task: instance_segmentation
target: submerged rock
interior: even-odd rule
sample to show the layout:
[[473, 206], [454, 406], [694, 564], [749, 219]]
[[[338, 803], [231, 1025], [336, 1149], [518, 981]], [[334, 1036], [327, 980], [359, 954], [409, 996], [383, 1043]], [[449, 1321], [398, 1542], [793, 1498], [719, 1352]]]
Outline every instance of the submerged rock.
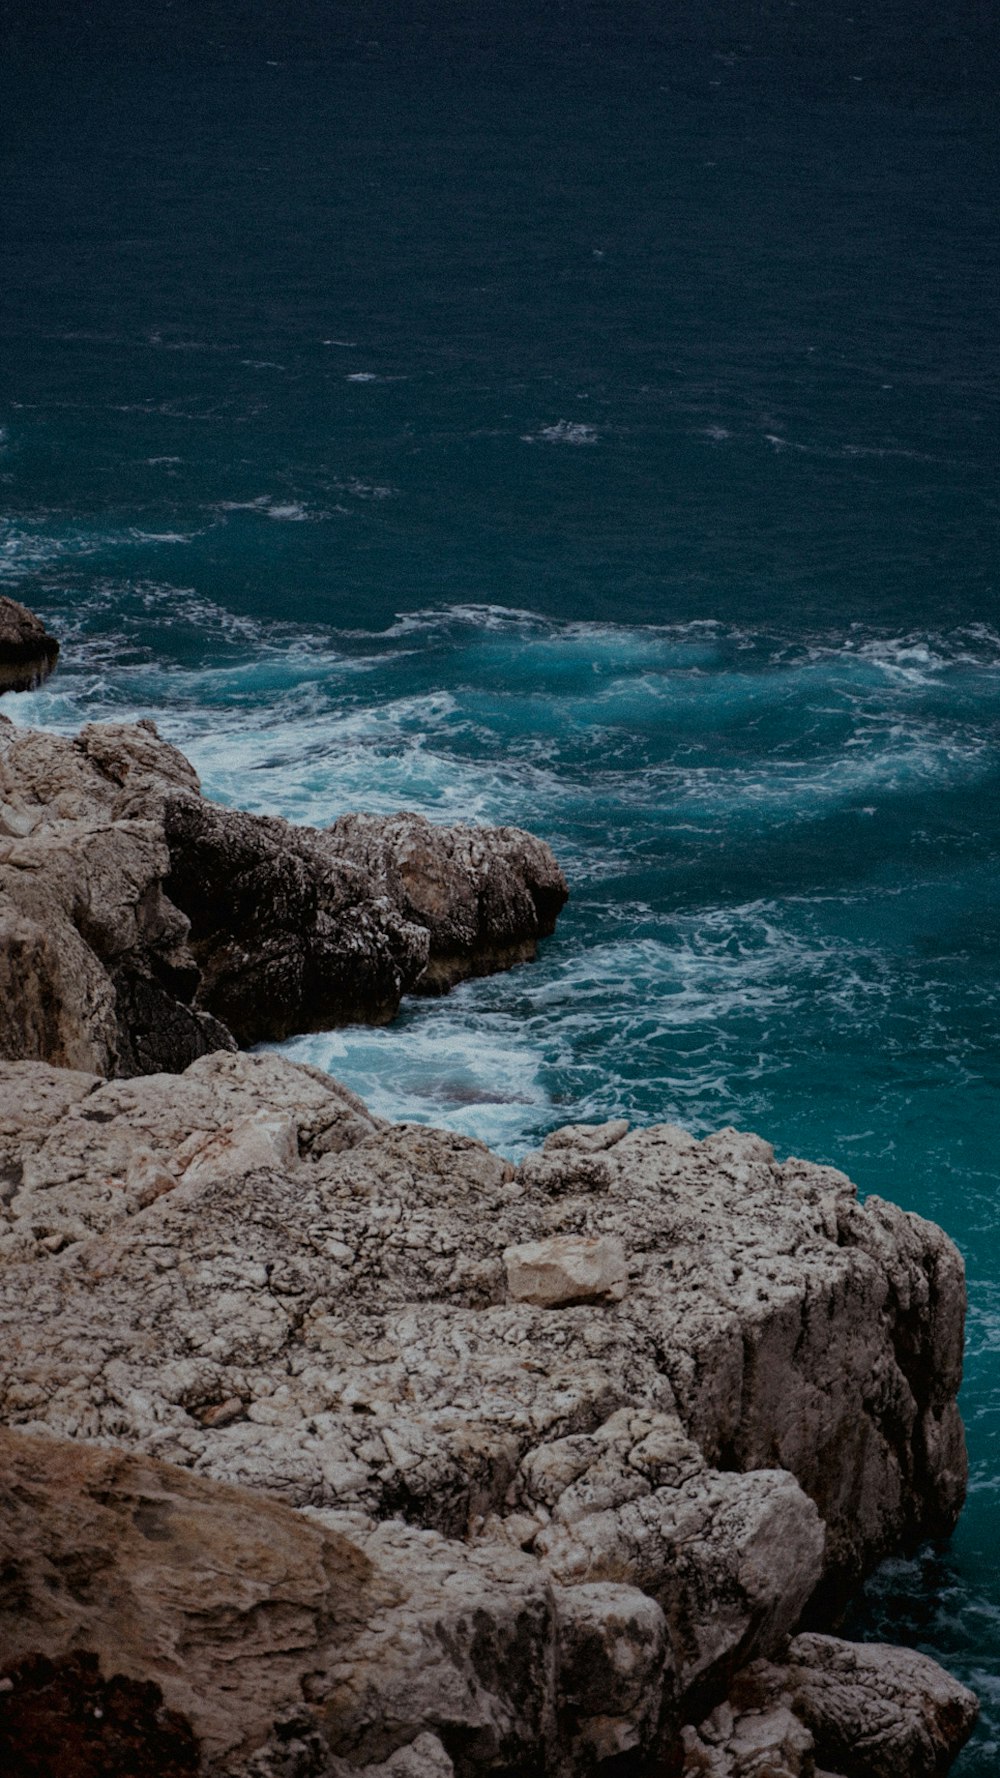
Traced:
[[[182, 1074], [112, 1082], [27, 1062], [0, 1066], [0, 1401], [15, 1478], [8, 1557], [21, 1577], [18, 1609], [0, 1623], [0, 1662], [21, 1687], [30, 1661], [94, 1655], [102, 1678], [153, 1685], [194, 1737], [207, 1772], [439, 1778], [439, 1774], [685, 1772], [885, 1778], [943, 1770], [970, 1727], [975, 1700], [924, 1659], [794, 1633], [902, 1541], [950, 1529], [965, 1493], [964, 1440], [955, 1402], [961, 1367], [964, 1288], [960, 1257], [940, 1229], [875, 1198], [861, 1205], [844, 1175], [797, 1160], [779, 1164], [761, 1139], [725, 1130], [699, 1143], [673, 1126], [565, 1128], [516, 1169], [472, 1139], [416, 1126], [386, 1126], [328, 1077], [268, 1055], [202, 1057]], [[613, 1255], [615, 1276], [598, 1301], [520, 1296], [509, 1256], [529, 1248]]]
[[220, 807], [202, 798], [195, 770], [149, 723], [87, 725], [75, 739], [20, 729], [0, 717], [0, 1055], [124, 1076], [184, 1067], [202, 1053], [352, 1021], [382, 1022], [394, 1016], [402, 994], [428, 985], [436, 993], [467, 974], [499, 968], [531, 956], [566, 898], [566, 884], [548, 847], [517, 829], [437, 828], [415, 816], [342, 818], [328, 833]]
[[53, 670], [59, 654], [59, 642], [48, 632], [40, 619], [26, 607], [8, 597], [0, 595], [0, 692], [31, 690], [43, 682]]

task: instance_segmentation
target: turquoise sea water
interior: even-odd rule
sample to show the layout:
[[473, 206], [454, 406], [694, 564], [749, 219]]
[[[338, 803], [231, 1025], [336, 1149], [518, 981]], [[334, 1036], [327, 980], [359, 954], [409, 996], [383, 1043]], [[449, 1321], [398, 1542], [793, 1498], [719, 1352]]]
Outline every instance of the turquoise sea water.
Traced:
[[465, 1129], [516, 1155], [562, 1121], [614, 1116], [753, 1128], [944, 1224], [965, 1252], [971, 1300], [965, 1407], [972, 1463], [970, 1501], [952, 1544], [893, 1562], [872, 1581], [853, 1628], [916, 1641], [977, 1687], [985, 1710], [960, 1778], [1000, 1770], [1000, 930], [1000, 599], [997, 582], [997, 147], [985, 13], [950, 33], [929, 20], [884, 41], [845, 16], [823, 43], [715, 8], [687, 32], [635, 25], [595, 3], [528, 33], [357, 8], [337, 37], [246, 25], [247, 10], [177, 44], [77, 26], [65, 55], [57, 28], [17, 33], [5, 85], [6, 237], [0, 378], [0, 588], [43, 612], [64, 640], [64, 666], [41, 692], [3, 702], [15, 719], [71, 729], [88, 719], [148, 714], [193, 757], [213, 797], [319, 824], [352, 807], [528, 825], [552, 842], [572, 882], [572, 901], [537, 964], [407, 1008], [394, 1027], [301, 1037], [287, 1053], [331, 1068], [382, 1112]]

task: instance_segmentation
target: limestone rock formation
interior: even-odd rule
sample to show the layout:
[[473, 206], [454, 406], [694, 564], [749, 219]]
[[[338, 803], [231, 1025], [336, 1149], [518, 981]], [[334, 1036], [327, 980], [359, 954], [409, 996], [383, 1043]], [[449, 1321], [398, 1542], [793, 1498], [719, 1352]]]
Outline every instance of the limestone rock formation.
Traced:
[[757, 1661], [740, 1674], [730, 1698], [696, 1729], [686, 1728], [684, 1772], [712, 1778], [757, 1778], [762, 1770], [795, 1778], [869, 1778], [940, 1778], [973, 1727], [979, 1706], [973, 1694], [918, 1651], [879, 1644], [853, 1644], [828, 1635], [804, 1634], [792, 1639], [780, 1663]]
[[340, 817], [323, 837], [323, 854], [362, 868], [373, 886], [429, 935], [429, 959], [416, 987], [421, 994], [439, 994], [470, 975], [491, 973], [532, 957], [537, 939], [551, 934], [567, 897], [566, 882], [548, 845], [520, 829], [504, 827], [488, 830], [458, 827], [442, 832], [418, 815], [403, 813], [387, 818], [353, 814]]
[[218, 1049], [357, 1020], [382, 1022], [395, 1014], [402, 994], [427, 984], [435, 993], [468, 973], [491, 970], [531, 956], [566, 898], [566, 885], [548, 847], [516, 829], [437, 829], [417, 817], [344, 817], [327, 833], [220, 807], [202, 799], [194, 768], [147, 723], [87, 725], [75, 739], [17, 728], [0, 717], [0, 1055], [124, 1076], [177, 1068]]
[[[673, 1126], [564, 1128], [517, 1169], [470, 1139], [417, 1126], [385, 1126], [329, 1078], [276, 1057], [223, 1054], [201, 1058], [180, 1075], [113, 1081], [27, 1062], [0, 1065], [0, 1415], [33, 1444], [28, 1469], [77, 1475], [88, 1505], [80, 1522], [40, 1490], [30, 1503], [35, 1555], [23, 1558], [24, 1609], [0, 1646], [16, 1686], [62, 1698], [95, 1695], [96, 1675], [64, 1666], [70, 1656], [95, 1656], [102, 1679], [156, 1686], [181, 1758], [186, 1723], [211, 1770], [262, 1778], [329, 1778], [361, 1768], [393, 1778], [672, 1770], [812, 1776], [815, 1764], [848, 1778], [941, 1770], [970, 1725], [971, 1700], [934, 1667], [791, 1632], [904, 1538], [948, 1531], [965, 1491], [964, 1442], [956, 1407], [965, 1298], [960, 1257], [940, 1230], [875, 1198], [860, 1206], [850, 1182], [832, 1169], [776, 1160], [766, 1142], [725, 1130], [699, 1143]], [[519, 1301], [504, 1258], [512, 1247], [606, 1243], [627, 1270], [627, 1288], [590, 1301]], [[73, 1551], [121, 1548], [123, 1598], [152, 1589], [163, 1605], [112, 1613], [113, 1570]], [[240, 1565], [254, 1535], [271, 1551], [255, 1583]], [[235, 1514], [229, 1567], [209, 1553], [228, 1514]], [[85, 1638], [75, 1586], [100, 1630]]]
[[59, 652], [59, 642], [48, 632], [40, 619], [23, 605], [0, 594], [0, 696], [5, 691], [31, 690], [45, 680], [54, 668]]
[[170, 860], [154, 802], [164, 783], [196, 787], [195, 774], [174, 748], [165, 748], [151, 730], [133, 729], [132, 781], [125, 791], [106, 768], [108, 731], [84, 730], [78, 741], [22, 730], [0, 717], [0, 1055], [41, 1057], [59, 1065], [102, 1072], [137, 1072], [149, 1065], [184, 1066], [199, 1054], [234, 1042], [219, 1022], [188, 1005], [198, 972], [187, 943], [188, 922], [162, 891]]

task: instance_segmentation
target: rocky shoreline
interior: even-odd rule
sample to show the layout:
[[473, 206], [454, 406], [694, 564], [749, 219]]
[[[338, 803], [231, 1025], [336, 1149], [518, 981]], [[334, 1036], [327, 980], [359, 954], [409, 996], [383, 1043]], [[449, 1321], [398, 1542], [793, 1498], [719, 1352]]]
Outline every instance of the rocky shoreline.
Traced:
[[418, 815], [346, 816], [322, 831], [222, 807], [203, 799], [195, 769], [149, 723], [88, 725], [74, 738], [20, 728], [0, 714], [0, 1057], [37, 1059], [112, 1076], [175, 1070], [210, 1052], [351, 1022], [383, 1022], [393, 1017], [405, 992], [444, 994], [455, 982], [532, 958], [539, 939], [551, 933], [569, 892], [549, 846], [517, 828], [437, 828]]
[[922, 1654], [829, 1635], [849, 1591], [885, 1554], [953, 1528], [967, 1484], [959, 1410], [965, 1298], [961, 1256], [939, 1228], [855, 1188], [835, 1169], [776, 1157], [761, 1138], [725, 1129], [699, 1142], [675, 1126], [566, 1126], [516, 1167], [471, 1139], [415, 1125], [389, 1126], [323, 1073], [236, 1046], [355, 1018], [390, 1018], [404, 992], [442, 992], [465, 975], [521, 961], [554, 926], [567, 886], [548, 847], [516, 829], [435, 829], [415, 816], [345, 817], [325, 833], [208, 804], [189, 763], [148, 725], [92, 725], [71, 741], [0, 723], [0, 1767], [69, 1778], [475, 1778], [933, 1778], [945, 1772], [975, 1722], [976, 1699]]
[[[33, 1061], [0, 1065], [0, 1172], [5, 1180], [0, 1285], [6, 1599], [0, 1606], [0, 1737], [58, 1735], [121, 1677], [148, 1700], [130, 1772], [187, 1771], [307, 1778], [331, 1775], [710, 1773], [722, 1778], [941, 1772], [975, 1720], [975, 1699], [922, 1656], [816, 1635], [835, 1602], [888, 1550], [952, 1527], [965, 1487], [964, 1439], [954, 1400], [961, 1367], [964, 1290], [960, 1256], [939, 1229], [874, 1198], [860, 1206], [848, 1180], [831, 1169], [776, 1159], [761, 1139], [725, 1130], [699, 1143], [678, 1128], [566, 1127], [516, 1168], [471, 1139], [419, 1126], [385, 1126], [333, 1080], [275, 1057], [217, 1053], [181, 1073], [114, 1081]], [[154, 1728], [173, 1722], [190, 1764], [160, 1765]]]

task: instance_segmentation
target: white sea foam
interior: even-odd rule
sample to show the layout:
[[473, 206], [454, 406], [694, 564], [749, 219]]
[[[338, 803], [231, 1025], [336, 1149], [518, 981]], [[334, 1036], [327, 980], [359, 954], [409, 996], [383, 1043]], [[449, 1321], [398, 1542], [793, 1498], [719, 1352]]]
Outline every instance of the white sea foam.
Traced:
[[130, 540], [137, 543], [183, 544], [190, 544], [195, 536], [200, 535], [198, 531], [184, 533], [175, 531], [161, 532], [146, 531], [136, 527], [130, 527], [128, 534]]
[[522, 442], [534, 442], [539, 440], [549, 443], [576, 446], [590, 446], [599, 443], [599, 434], [595, 427], [587, 423], [559, 420], [559, 421], [539, 428], [537, 432], [522, 435]]
[[[674, 1118], [701, 1134], [746, 1114], [748, 1102], [768, 1091], [776, 1060], [747, 1057], [747, 1033], [793, 1020], [804, 995], [812, 1007], [827, 994], [846, 1022], [857, 1017], [860, 994], [875, 994], [882, 1005], [892, 988], [877, 964], [846, 941], [817, 940], [784, 919], [776, 906], [756, 904], [684, 919], [652, 916], [640, 906], [608, 908], [607, 925], [622, 928], [616, 936], [580, 944], [566, 924], [533, 968], [465, 984], [445, 1001], [411, 1002], [399, 1023], [378, 1032], [355, 1030], [293, 1040], [284, 1052], [330, 1069], [392, 1119], [431, 1122], [477, 1135], [516, 1157], [557, 1124], [624, 1114], [639, 1122]], [[643, 931], [651, 917], [659, 933]]]
[[135, 525], [128, 525], [115, 530], [73, 526], [60, 530], [55, 529], [53, 515], [35, 520], [0, 520], [0, 579], [10, 584], [19, 580], [30, 581], [40, 572], [58, 565], [148, 544], [189, 544], [199, 531], [151, 531]]
[[328, 515], [308, 509], [301, 501], [266, 494], [243, 500], [230, 499], [214, 502], [209, 510], [221, 513], [246, 512], [256, 512], [269, 519], [299, 521], [309, 518], [323, 517]]
[[[976, 782], [996, 761], [975, 709], [969, 721], [928, 707], [921, 691], [949, 674], [945, 645], [912, 638], [858, 639], [852, 648], [771, 649], [756, 672], [736, 669], [744, 638], [712, 624], [636, 628], [556, 622], [500, 606], [461, 606], [409, 613], [381, 633], [338, 633], [239, 617], [193, 591], [163, 583], [105, 581], [56, 615], [71, 666], [34, 697], [60, 701], [65, 719], [75, 696], [81, 717], [99, 715], [104, 674], [112, 662], [118, 670], [107, 714], [149, 713], [194, 753], [216, 795], [319, 822], [345, 806], [412, 807], [442, 818], [543, 821], [548, 832], [606, 824], [610, 843], [586, 868], [597, 879], [643, 842], [645, 815], [675, 834], [808, 820], [843, 808], [871, 820], [885, 797]], [[447, 694], [405, 689], [421, 661], [423, 639], [451, 649], [439, 671], [455, 689]], [[170, 666], [171, 637], [195, 634], [205, 665]], [[959, 654], [995, 662], [998, 639], [991, 633], [961, 637]], [[775, 746], [766, 726], [774, 712], [795, 744]], [[362, 682], [376, 674], [379, 693], [366, 696]]]
[[399, 490], [390, 484], [368, 483], [356, 477], [351, 477], [346, 482], [334, 484], [343, 492], [361, 499], [381, 501], [397, 495]]
[[468, 987], [461, 987], [446, 999], [411, 1003], [398, 1023], [388, 1028], [351, 1027], [345, 1030], [296, 1038], [277, 1048], [289, 1058], [323, 1068], [359, 1091], [375, 1113], [395, 1121], [427, 1123], [476, 1137], [506, 1153], [523, 1151], [552, 1120], [552, 1106], [540, 1079], [542, 1060], [529, 1032], [513, 1017], [480, 1012]]

